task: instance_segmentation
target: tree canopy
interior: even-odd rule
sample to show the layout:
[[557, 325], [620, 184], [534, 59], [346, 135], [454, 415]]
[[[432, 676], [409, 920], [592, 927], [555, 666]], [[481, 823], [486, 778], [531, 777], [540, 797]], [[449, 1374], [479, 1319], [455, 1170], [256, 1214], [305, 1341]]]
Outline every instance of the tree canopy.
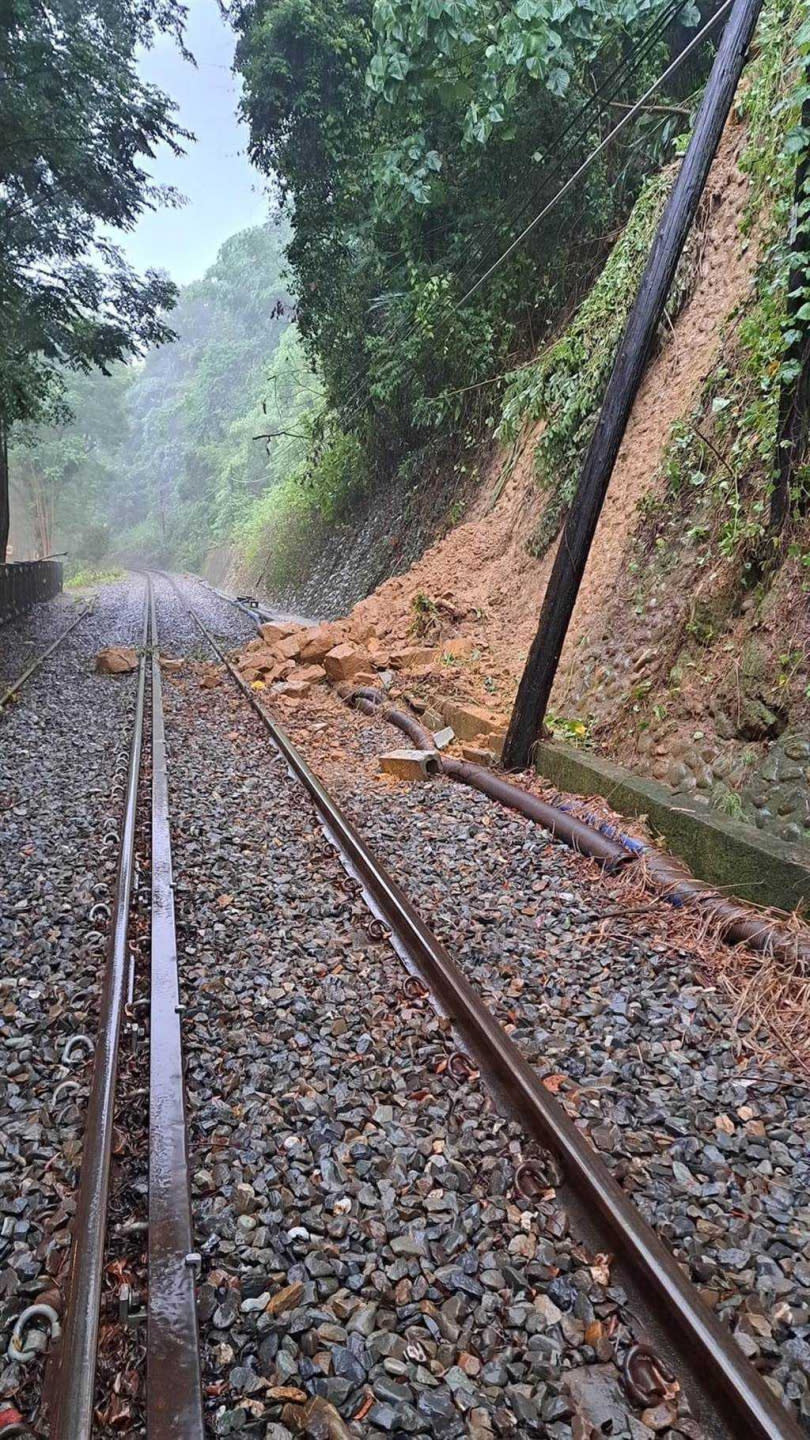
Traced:
[[241, 73], [254, 162], [277, 178], [295, 230], [290, 249], [301, 333], [322, 370], [333, 415], [332, 440], [345, 432], [357, 438], [366, 472], [382, 482], [404, 468], [425, 470], [437, 455], [481, 436], [497, 394], [488, 382], [540, 342], [561, 310], [591, 279], [648, 172], [665, 158], [689, 111], [651, 114], [592, 170], [572, 194], [468, 303], [461, 303], [472, 283], [616, 119], [615, 104], [634, 100], [701, 18], [692, 0], [519, 0], [505, 8], [491, 0], [231, 0], [229, 12], [238, 35], [236, 63]]
[[282, 273], [286, 229], [268, 224], [243, 231], [228, 240], [203, 278], [181, 289], [172, 321], [176, 336], [173, 344], [150, 349], [143, 360], [114, 366], [109, 379], [95, 373], [66, 375], [64, 399], [71, 413], [61, 424], [19, 425], [10, 457], [17, 529], [41, 551], [49, 544], [65, 546], [80, 563], [99, 563], [109, 548], [140, 559], [200, 565], [209, 546], [230, 537], [235, 527], [248, 519], [253, 502], [295, 470], [305, 453], [307, 417], [320, 406], [320, 385], [307, 366], [291, 318], [291, 305]]
[[[115, 230], [130, 230], [144, 209], [175, 198], [150, 182], [145, 164], [160, 142], [178, 148], [185, 137], [176, 124], [172, 99], [139, 78], [135, 64], [136, 48], [149, 45], [158, 32], [172, 32], [181, 44], [185, 7], [174, 0], [23, 0], [2, 0], [0, 7], [0, 429], [0, 444], [4, 453], [10, 425], [60, 413], [66, 371], [108, 367], [133, 353], [171, 337], [166, 315], [176, 294], [169, 278], [156, 272], [136, 275], [111, 237]], [[0, 554], [5, 552], [4, 475], [0, 473]]]

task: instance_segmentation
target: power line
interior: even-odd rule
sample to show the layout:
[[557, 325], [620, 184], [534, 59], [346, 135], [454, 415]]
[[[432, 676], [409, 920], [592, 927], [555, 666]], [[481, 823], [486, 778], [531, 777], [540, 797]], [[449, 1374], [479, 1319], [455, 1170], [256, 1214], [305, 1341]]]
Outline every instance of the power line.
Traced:
[[701, 29], [670, 65], [655, 81], [609, 133], [589, 155], [550, 200], [498, 258], [468, 290], [458, 303], [459, 309], [505, 261], [541, 221], [549, 214], [615, 138], [638, 114], [652, 95], [670, 78], [705, 38], [719, 20], [729, 9], [734, 0], [725, 0], [720, 8]]
[[[688, 0], [672, 0], [663, 13], [659, 14], [641, 38], [632, 55], [619, 62], [564, 127], [554, 146], [558, 153], [560, 145], [583, 120], [576, 136], [568, 142], [553, 171], [548, 171], [541, 182], [523, 202], [509, 223], [515, 224], [562, 166], [568, 156], [573, 153], [585, 137], [591, 124], [606, 111], [621, 85], [637, 71], [657, 41], [687, 5]], [[563, 196], [618, 133], [637, 116], [640, 108], [654, 91], [672, 74], [702, 40], [710, 27], [705, 27], [699, 36], [695, 38], [628, 112], [610, 134], [557, 193], [536, 219], [453, 308], [455, 313], [465, 301]], [[416, 325], [405, 316], [400, 316], [381, 338], [390, 343], [398, 342], [413, 332]], [[341, 409], [345, 418], [350, 418], [360, 407], [353, 412], [351, 406], [361, 391], [364, 379], [369, 373], [370, 365], [364, 365], [358, 373], [358, 382]], [[474, 264], [484, 258], [489, 247], [478, 245], [462, 267], [458, 279], [469, 273]], [[711, 19], [714, 24], [722, 13], [722, 9]]]

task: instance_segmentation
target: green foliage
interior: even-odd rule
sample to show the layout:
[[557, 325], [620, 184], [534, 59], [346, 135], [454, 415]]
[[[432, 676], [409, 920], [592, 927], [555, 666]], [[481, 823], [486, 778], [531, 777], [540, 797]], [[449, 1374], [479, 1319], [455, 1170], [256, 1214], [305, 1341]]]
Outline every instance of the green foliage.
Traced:
[[97, 372], [61, 376], [65, 413], [61, 424], [18, 425], [9, 455], [14, 531], [28, 538], [32, 553], [45, 554], [64, 549], [94, 565], [104, 560], [110, 545], [109, 515], [121, 479], [124, 451], [128, 436], [127, 401], [133, 376], [130, 368], [119, 364], [107, 378]]
[[156, 88], [138, 79], [135, 52], [163, 31], [181, 37], [185, 9], [173, 0], [86, 0], [52, 0], [47, 7], [28, 0], [6, 0], [0, 28], [0, 426], [63, 415], [62, 391], [65, 371], [103, 368], [171, 335], [163, 314], [173, 301], [174, 286], [156, 271], [138, 278], [108, 237], [111, 228], [131, 229], [142, 212], [169, 197], [150, 183], [143, 164], [161, 142], [177, 150], [182, 136], [173, 119], [173, 103]]
[[73, 569], [65, 583], [65, 589], [78, 589], [109, 584], [124, 577], [125, 572], [119, 568], [113, 568], [101, 569], [91, 566]]
[[[581, 81], [584, 71], [617, 55], [623, 37], [657, 10], [653, 0], [569, 0], [518, 0], [514, 6], [498, 9], [473, 0], [374, 0], [373, 23], [379, 40], [366, 77], [369, 88], [392, 105], [439, 103], [451, 91], [464, 142], [485, 145], [498, 127], [515, 132], [518, 114], [528, 102], [536, 103], [538, 84], [551, 96], [562, 99]], [[428, 174], [440, 174], [444, 162], [441, 153], [431, 149], [420, 156]], [[693, 26], [700, 19], [697, 6], [689, 6], [680, 23]]]
[[[518, 370], [505, 391], [499, 434], [505, 440], [514, 440], [526, 422], [547, 422], [535, 448], [535, 462], [540, 483], [549, 493], [549, 502], [530, 545], [534, 554], [542, 554], [555, 535], [576, 488], [583, 456], [591, 437], [608, 377], [656, 228], [673, 183], [674, 173], [669, 167], [647, 181], [620, 239], [615, 245], [599, 277], [562, 336], [541, 355], [536, 364]], [[689, 252], [683, 258], [666, 308], [670, 320], [682, 304], [688, 290], [692, 259]]]
[[768, 548], [768, 501], [775, 477], [777, 428], [781, 385], [792, 377], [785, 360], [793, 338], [786, 325], [788, 278], [791, 265], [791, 211], [801, 111], [805, 87], [799, 82], [810, 46], [810, 29], [801, 23], [806, 10], [804, 0], [772, 0], [764, 8], [759, 31], [759, 47], [738, 106], [748, 123], [749, 136], [740, 164], [752, 181], [744, 228], [761, 250], [752, 292], [732, 319], [722, 358], [707, 381], [693, 415], [675, 426], [662, 463], [671, 501], [661, 508], [656, 542], [662, 555], [674, 550], [671, 538], [689, 514], [686, 538], [700, 566], [710, 565], [717, 556], [736, 563], [743, 579], [753, 583], [759, 578]]
[[[289, 301], [281, 275], [281, 253], [286, 233], [263, 225], [230, 238], [205, 276], [182, 291], [175, 318], [178, 337], [173, 345], [152, 351], [137, 365], [117, 366], [108, 379], [95, 374], [65, 377], [65, 397], [72, 417], [57, 425], [21, 428], [11, 458], [16, 529], [29, 534], [37, 550], [67, 547], [81, 564], [98, 565], [109, 550], [132, 559], [200, 566], [208, 549], [248, 525], [252, 510], [267, 492], [300, 472], [320, 402], [320, 384], [306, 363], [295, 328], [289, 322]], [[335, 455], [333, 486], [339, 488], [344, 479]], [[326, 505], [328, 486], [317, 498]], [[302, 504], [311, 505], [301, 488]]]
[[[652, 116], [605, 157], [483, 288], [461, 305], [471, 282], [514, 237], [532, 210], [603, 134], [606, 116], [597, 106], [579, 118], [595, 87], [633, 55], [639, 32], [664, 11], [664, 0], [522, 0], [506, 9], [490, 0], [375, 0], [237, 0], [230, 1], [254, 161], [276, 179], [295, 228], [289, 252], [302, 339], [324, 380], [326, 406], [336, 430], [360, 444], [369, 485], [384, 485], [419, 466], [429, 446], [432, 465], [463, 464], [465, 454], [490, 428], [498, 392], [489, 379], [535, 348], [565, 302], [590, 278], [605, 252], [604, 236], [625, 218], [646, 171], [666, 154], [679, 119]], [[682, 24], [671, 27], [615, 98], [633, 98], [688, 33]], [[566, 155], [560, 156], [559, 134], [574, 123]], [[316, 436], [310, 469], [325, 455]], [[690, 6], [681, 19], [691, 27], [698, 13]]]
[[289, 322], [290, 303], [282, 277], [282, 248], [286, 232], [262, 226], [242, 232], [226, 242], [206, 276], [182, 290], [174, 321], [178, 336], [173, 346], [151, 352], [136, 377], [130, 403], [131, 440], [118, 517], [124, 551], [199, 567], [210, 546], [228, 541], [255, 500], [299, 465], [307, 446], [306, 416], [318, 407], [320, 391]]

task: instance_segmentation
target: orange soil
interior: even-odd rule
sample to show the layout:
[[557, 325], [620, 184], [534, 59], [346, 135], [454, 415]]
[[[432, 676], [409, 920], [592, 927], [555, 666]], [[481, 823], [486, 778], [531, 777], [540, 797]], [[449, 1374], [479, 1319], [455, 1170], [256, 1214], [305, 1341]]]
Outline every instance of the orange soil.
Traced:
[[[443, 670], [439, 690], [455, 689], [505, 712], [509, 707], [534, 631], [553, 560], [554, 545], [541, 561], [528, 554], [526, 544], [545, 503], [534, 479], [533, 455], [540, 427], [534, 426], [524, 435], [513, 471], [502, 481], [508, 457], [500, 454], [490, 467], [466, 521], [432, 546], [408, 572], [388, 580], [351, 610], [352, 621], [372, 622], [384, 647], [411, 638], [416, 595], [445, 600], [466, 618], [454, 623], [442, 622], [442, 640], [457, 632], [474, 635], [480, 655]], [[718, 356], [723, 324], [746, 293], [757, 257], [753, 243], [744, 251], [739, 242], [739, 226], [749, 187], [737, 164], [746, 131], [735, 118], [728, 125], [707, 186], [705, 223], [697, 281], [669, 336], [648, 366], [619, 455], [562, 658], [558, 687], [563, 687], [578, 644], [590, 637], [614, 597], [627, 583], [628, 552], [638, 502], [651, 491], [673, 422], [688, 413]]]

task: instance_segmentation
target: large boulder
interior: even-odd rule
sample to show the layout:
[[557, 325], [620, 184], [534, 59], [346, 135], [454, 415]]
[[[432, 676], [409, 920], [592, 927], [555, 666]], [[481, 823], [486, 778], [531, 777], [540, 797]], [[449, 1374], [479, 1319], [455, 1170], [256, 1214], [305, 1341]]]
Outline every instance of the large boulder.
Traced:
[[304, 631], [300, 631], [290, 634], [279, 641], [273, 647], [276, 654], [282, 658], [292, 660], [298, 658], [301, 649]]
[[269, 645], [274, 645], [294, 633], [299, 627], [289, 622], [273, 621], [264, 623], [259, 626], [259, 634], [264, 642]]
[[352, 679], [359, 672], [373, 670], [367, 651], [348, 642], [343, 642], [332, 648], [324, 657], [323, 664], [328, 678], [334, 682]]
[[336, 626], [325, 624], [305, 629], [301, 635], [301, 647], [299, 653], [301, 661], [306, 663], [321, 664], [330, 650], [340, 643], [341, 636]]
[[122, 646], [111, 646], [99, 652], [96, 657], [95, 670], [98, 674], [112, 675], [129, 674], [136, 670], [138, 665], [137, 651], [133, 648]]

